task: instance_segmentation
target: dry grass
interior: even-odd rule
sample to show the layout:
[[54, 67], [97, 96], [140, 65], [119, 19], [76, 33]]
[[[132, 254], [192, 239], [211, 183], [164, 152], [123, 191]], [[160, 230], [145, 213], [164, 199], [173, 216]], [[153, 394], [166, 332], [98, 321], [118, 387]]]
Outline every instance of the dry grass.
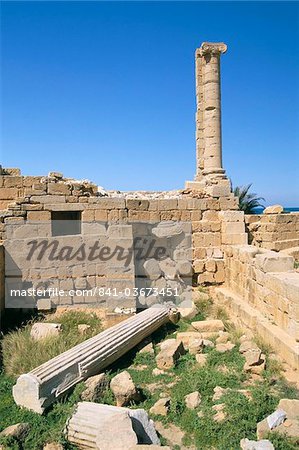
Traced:
[[[101, 320], [94, 314], [89, 314], [82, 312], [73, 311], [64, 313], [57, 318], [57, 322], [62, 324], [62, 331], [58, 336], [46, 338], [40, 341], [33, 340], [30, 336], [30, 332], [33, 322], [26, 325], [22, 328], [5, 335], [2, 341], [2, 353], [4, 370], [6, 374], [15, 377], [28, 372], [34, 368], [52, 358], [100, 332], [102, 328]], [[80, 324], [87, 324], [91, 326], [86, 334], [81, 335], [76, 327]], [[51, 322], [55, 322], [55, 316], [51, 316]], [[50, 322], [46, 318], [43, 322]]]

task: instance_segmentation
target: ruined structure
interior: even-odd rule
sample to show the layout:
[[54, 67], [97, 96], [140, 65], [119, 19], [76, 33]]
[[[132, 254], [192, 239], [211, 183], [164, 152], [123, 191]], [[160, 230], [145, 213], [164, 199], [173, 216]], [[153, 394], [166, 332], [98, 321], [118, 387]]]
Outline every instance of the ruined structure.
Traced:
[[[51, 237], [51, 223], [57, 215], [75, 213], [77, 220], [82, 223], [81, 234], [87, 236], [98, 230], [99, 222], [106, 222], [107, 239], [113, 240], [113, 233], [118, 230], [116, 239], [120, 239], [120, 234], [137, 223], [190, 223], [192, 228], [192, 251], [193, 283], [218, 286], [217, 299], [229, 309], [238, 322], [260, 334], [295, 368], [299, 367], [298, 349], [299, 331], [299, 274], [294, 269], [294, 261], [286, 255], [267, 253], [263, 250], [285, 251], [299, 246], [298, 214], [270, 214], [244, 216], [243, 212], [238, 210], [238, 200], [233, 194], [222, 164], [221, 121], [220, 57], [228, 49], [224, 43], [206, 43], [196, 50], [196, 172], [194, 181], [187, 181], [185, 189], [169, 192], [148, 192], [128, 193], [98, 189], [96, 185], [85, 180], [80, 181], [66, 178], [61, 174], [53, 172], [46, 176], [22, 176], [19, 169], [0, 169], [0, 237], [3, 243], [0, 247], [0, 295], [2, 311], [4, 307], [4, 282], [10, 277], [5, 273], [3, 248], [9, 247], [8, 240], [15, 239], [15, 248], [21, 248], [28, 236], [28, 225], [34, 225], [37, 235], [42, 232]], [[52, 267], [51, 277], [63, 290], [68, 286], [95, 287], [99, 280], [98, 267], [94, 273], [91, 263], [87, 268], [78, 271], [74, 267], [61, 278], [61, 274], [56, 267]], [[137, 265], [135, 261], [130, 268], [132, 276], [125, 281], [133, 288], [136, 284], [135, 272]], [[179, 250], [181, 266], [187, 267], [183, 239]], [[155, 267], [150, 274], [151, 282], [160, 283], [162, 277]], [[75, 306], [81, 303], [74, 297], [69, 297], [69, 305]], [[108, 273], [100, 273], [102, 281]], [[167, 280], [173, 282], [169, 271]], [[58, 297], [53, 306], [60, 305]], [[121, 270], [115, 272], [119, 278]], [[137, 306], [132, 303], [126, 306], [132, 307]], [[248, 239], [254, 245], [248, 246]]]

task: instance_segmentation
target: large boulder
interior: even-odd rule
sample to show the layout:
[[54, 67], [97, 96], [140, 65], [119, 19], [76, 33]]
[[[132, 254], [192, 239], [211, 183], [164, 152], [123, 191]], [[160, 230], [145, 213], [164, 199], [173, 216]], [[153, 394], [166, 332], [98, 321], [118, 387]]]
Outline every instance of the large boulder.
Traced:
[[116, 399], [117, 406], [124, 406], [129, 404], [134, 401], [140, 401], [140, 394], [133, 381], [130, 374], [126, 370], [117, 375], [111, 380], [110, 387]]

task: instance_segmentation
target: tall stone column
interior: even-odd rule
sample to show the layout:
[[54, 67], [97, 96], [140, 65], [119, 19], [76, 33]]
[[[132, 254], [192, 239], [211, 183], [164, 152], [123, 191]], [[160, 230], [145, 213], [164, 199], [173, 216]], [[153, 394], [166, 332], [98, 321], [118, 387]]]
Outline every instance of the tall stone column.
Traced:
[[220, 196], [230, 194], [230, 185], [229, 181], [225, 175], [225, 171], [222, 166], [221, 113], [220, 65], [220, 58], [221, 54], [226, 52], [227, 46], [223, 43], [211, 43], [205, 42], [195, 51], [196, 89], [196, 103], [197, 107], [196, 116], [196, 173], [194, 182], [186, 182], [186, 188], [202, 190], [211, 195]]
[[[202, 175], [223, 175], [225, 172], [222, 166], [222, 150], [221, 127], [221, 102], [220, 79], [220, 55], [227, 50], [227, 46], [223, 43], [203, 43], [196, 53], [196, 59], [199, 59], [198, 67], [200, 68], [201, 76], [202, 104], [201, 104], [203, 124], [203, 135], [202, 154], [197, 165], [197, 170], [201, 169], [200, 165], [203, 166]], [[202, 158], [204, 163], [200, 164]]]

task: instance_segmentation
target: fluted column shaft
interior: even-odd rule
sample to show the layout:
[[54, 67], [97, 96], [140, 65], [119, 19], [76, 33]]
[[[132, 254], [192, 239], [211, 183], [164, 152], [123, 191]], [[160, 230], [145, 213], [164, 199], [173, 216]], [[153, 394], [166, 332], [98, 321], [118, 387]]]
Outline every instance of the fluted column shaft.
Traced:
[[156, 305], [106, 330], [48, 361], [30, 372], [19, 377], [16, 384], [13, 388], [13, 395], [15, 403], [41, 414], [59, 397], [79, 382], [100, 372], [139, 343], [145, 338], [171, 319], [173, 309], [168, 306]]

